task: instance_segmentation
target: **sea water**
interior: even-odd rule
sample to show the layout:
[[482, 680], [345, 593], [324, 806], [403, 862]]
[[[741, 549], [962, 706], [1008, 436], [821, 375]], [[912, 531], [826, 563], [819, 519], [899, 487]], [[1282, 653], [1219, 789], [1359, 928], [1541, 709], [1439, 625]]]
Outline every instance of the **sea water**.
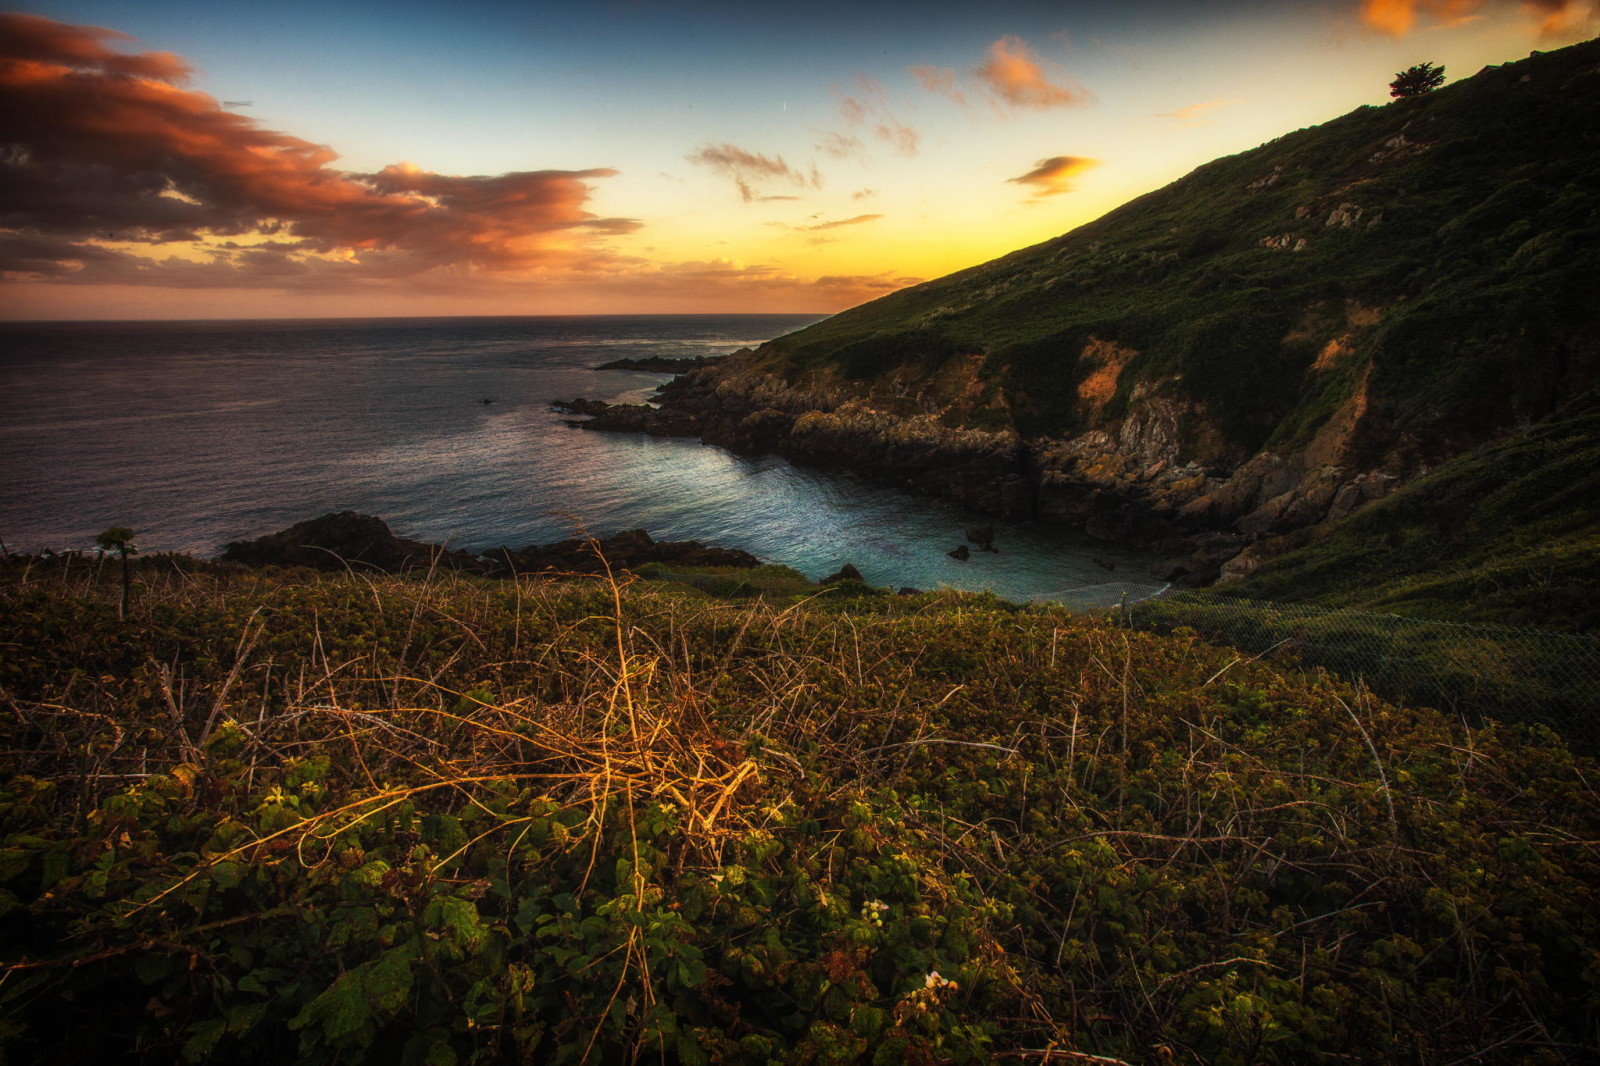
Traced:
[[[37, 324], [0, 324], [0, 537], [11, 552], [88, 547], [98, 531], [113, 525], [132, 527], [141, 550], [215, 555], [227, 541], [259, 536], [328, 512], [348, 509], [382, 516], [399, 535], [478, 551], [644, 527], [653, 537], [740, 548], [818, 579], [849, 562], [875, 585], [990, 589], [1015, 600], [1093, 587], [1078, 599], [1116, 599], [1118, 582], [1150, 584], [1156, 561], [1033, 523], [995, 518], [846, 472], [798, 467], [778, 457], [741, 457], [696, 441], [576, 430], [549, 403], [580, 396], [615, 402], [643, 402], [668, 375], [592, 369], [613, 359], [724, 354], [799, 329], [818, 316], [727, 315]], [[947, 556], [973, 525], [994, 523], [1000, 552], [958, 561]]]

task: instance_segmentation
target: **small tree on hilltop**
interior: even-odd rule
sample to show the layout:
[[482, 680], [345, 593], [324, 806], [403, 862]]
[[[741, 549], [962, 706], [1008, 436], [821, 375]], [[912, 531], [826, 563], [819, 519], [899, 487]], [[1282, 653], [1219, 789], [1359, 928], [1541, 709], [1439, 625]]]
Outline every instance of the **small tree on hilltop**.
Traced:
[[1389, 86], [1391, 97], [1398, 99], [1423, 95], [1441, 86], [1445, 79], [1445, 68], [1425, 62], [1411, 67], [1397, 74]]
[[137, 549], [132, 543], [135, 534], [132, 529], [125, 527], [111, 527], [98, 534], [95, 539], [96, 545], [101, 551], [117, 551], [121, 557], [122, 571], [122, 588], [118, 614], [119, 620], [125, 618], [131, 597], [131, 576], [129, 554], [137, 553]]

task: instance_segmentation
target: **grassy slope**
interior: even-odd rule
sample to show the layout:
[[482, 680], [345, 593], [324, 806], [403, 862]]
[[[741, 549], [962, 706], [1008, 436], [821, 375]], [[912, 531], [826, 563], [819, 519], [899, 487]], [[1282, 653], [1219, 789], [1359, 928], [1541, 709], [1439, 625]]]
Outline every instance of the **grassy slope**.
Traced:
[[783, 599], [730, 601], [644, 582], [616, 592], [607, 583], [191, 572], [147, 559], [130, 622], [116, 621], [116, 582], [13, 569], [0, 582], [0, 722], [10, 770], [0, 789], [0, 1040], [11, 1061], [396, 1061], [935, 1062], [1030, 1058], [1046, 1047], [1133, 1062], [1227, 1063], [1579, 1061], [1596, 1051], [1600, 807], [1573, 758], [1546, 737], [1462, 726], [1186, 639], [1129, 634], [1055, 610], [1017, 610], [984, 598], [836, 593], [800, 602], [777, 570], [755, 576]]
[[1380, 610], [1423, 617], [1600, 631], [1600, 607], [1594, 599], [1600, 569], [1600, 400], [1590, 396], [1580, 408], [1446, 464], [1388, 498], [1363, 509], [1337, 525], [1306, 531], [1244, 580], [1225, 586], [1230, 594]]
[[[1303, 440], [1350, 392], [1362, 366], [1374, 367], [1369, 391], [1396, 428], [1420, 437], [1437, 457], [1549, 410], [1580, 381], [1593, 381], [1596, 334], [1592, 279], [1600, 273], [1600, 43], [1590, 42], [1481, 73], [1426, 96], [1356, 112], [1213, 163], [1060, 238], [861, 306], [767, 346], [768, 365], [792, 376], [823, 366], [866, 379], [903, 364], [934, 367], [954, 353], [984, 353], [990, 384], [1005, 387], [1012, 420], [1028, 436], [1084, 429], [1074, 390], [1085, 372], [1077, 354], [1089, 336], [1117, 342], [1141, 352], [1122, 375], [1119, 397], [1100, 417], [1117, 417], [1136, 382], [1182, 377], [1172, 388], [1203, 403], [1231, 441], [1246, 451]], [[1339, 373], [1311, 374], [1307, 369], [1325, 342], [1347, 332], [1345, 300], [1384, 311], [1380, 324], [1361, 333]], [[1262, 237], [1305, 236], [1310, 250], [1297, 253], [1262, 248]], [[1364, 212], [1354, 228], [1324, 225], [1331, 212], [1348, 202]]]

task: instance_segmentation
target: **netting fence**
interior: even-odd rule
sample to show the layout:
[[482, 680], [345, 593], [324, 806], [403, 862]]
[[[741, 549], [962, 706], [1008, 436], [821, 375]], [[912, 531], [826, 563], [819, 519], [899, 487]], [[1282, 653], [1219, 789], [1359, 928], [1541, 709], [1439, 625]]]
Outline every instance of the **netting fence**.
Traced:
[[1038, 596], [1083, 609], [1109, 609], [1122, 625], [1165, 634], [1185, 626], [1210, 641], [1235, 647], [1247, 655], [1322, 668], [1352, 680], [1359, 680], [1384, 698], [1435, 707], [1461, 715], [1478, 725], [1487, 718], [1548, 725], [1575, 747], [1600, 752], [1600, 636], [1551, 632], [1519, 627], [1453, 623], [1292, 603], [1240, 599], [1203, 591], [1175, 591], [1164, 587], [1112, 583]]

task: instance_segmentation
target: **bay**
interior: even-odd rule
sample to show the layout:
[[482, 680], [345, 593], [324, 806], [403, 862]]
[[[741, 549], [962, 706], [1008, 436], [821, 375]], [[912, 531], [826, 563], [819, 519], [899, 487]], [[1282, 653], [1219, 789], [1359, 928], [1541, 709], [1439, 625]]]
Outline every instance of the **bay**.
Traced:
[[741, 548], [817, 579], [851, 562], [875, 585], [991, 589], [1004, 597], [1115, 601], [1126, 582], [1136, 593], [1151, 582], [1155, 561], [1033, 523], [992, 519], [1001, 551], [960, 562], [945, 555], [972, 525], [992, 521], [952, 504], [841, 472], [802, 468], [775, 457], [740, 457], [696, 442], [576, 430], [548, 406], [552, 399], [585, 396], [616, 402], [643, 402], [667, 375], [591, 369], [611, 359], [724, 354], [803, 327], [818, 316], [724, 315], [113, 323], [11, 323], [0, 327], [0, 536], [11, 551], [87, 547], [97, 531], [116, 524], [135, 528], [141, 550], [215, 555], [229, 540], [258, 536], [330, 511], [350, 509], [383, 516], [400, 535], [477, 551], [643, 527], [655, 537]]

